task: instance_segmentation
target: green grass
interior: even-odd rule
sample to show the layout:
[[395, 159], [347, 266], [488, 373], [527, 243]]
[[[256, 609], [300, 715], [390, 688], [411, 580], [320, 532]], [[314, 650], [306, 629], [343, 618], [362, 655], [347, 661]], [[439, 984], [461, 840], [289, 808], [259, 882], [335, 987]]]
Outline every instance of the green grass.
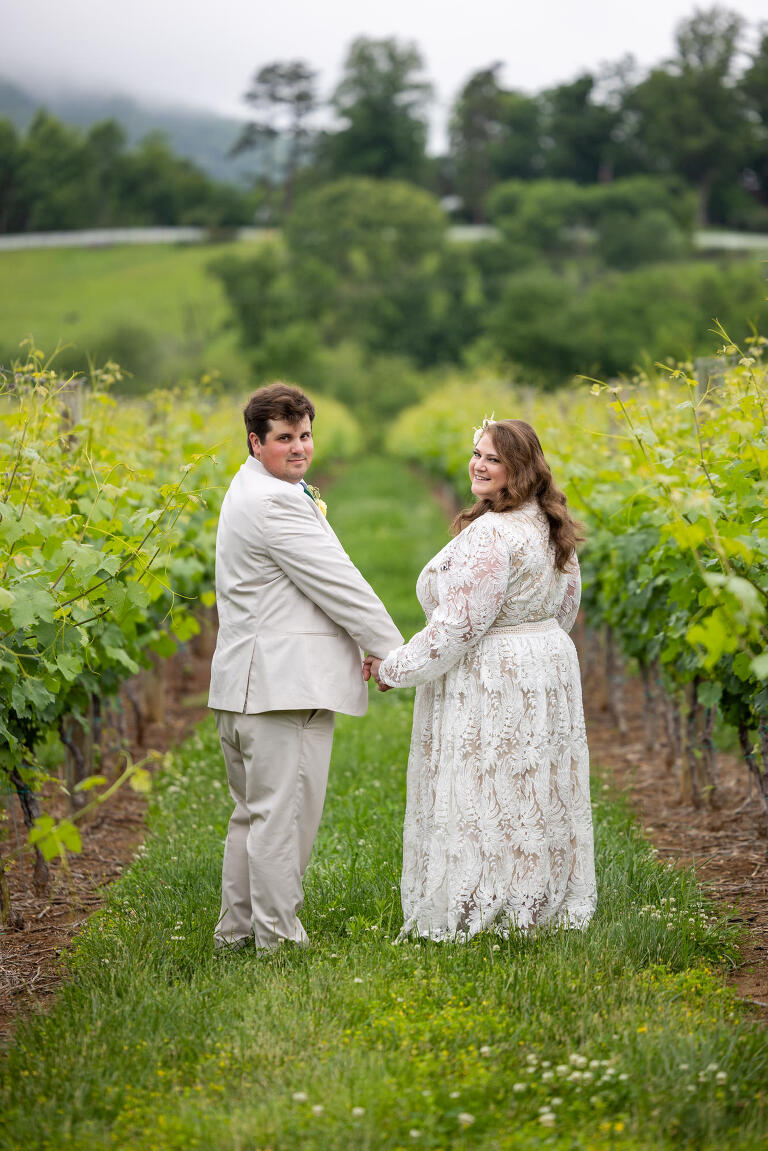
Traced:
[[[746, 1148], [764, 1146], [768, 1129], [764, 1106], [768, 1054], [764, 1032], [749, 1025], [723, 983], [722, 972], [735, 955], [734, 930], [705, 904], [691, 874], [659, 864], [625, 808], [597, 776], [594, 797], [600, 906], [589, 930], [500, 939], [480, 936], [468, 945], [392, 943], [401, 921], [398, 889], [405, 767], [410, 724], [410, 692], [374, 693], [366, 720], [339, 718], [325, 817], [307, 876], [304, 921], [313, 943], [309, 949], [213, 956], [211, 937], [218, 910], [221, 849], [230, 808], [214, 727], [207, 721], [179, 751], [156, 788], [146, 849], [111, 891], [107, 907], [91, 921], [68, 958], [69, 978], [52, 1013], [25, 1026], [7, 1056], [1, 1100], [1, 1148], [102, 1148], [338, 1151], [393, 1148], [573, 1149]], [[421, 623], [411, 590], [418, 569], [445, 539], [444, 522], [422, 486], [395, 464], [361, 459], [327, 491], [330, 517], [345, 544], [408, 631]]]
[[[204, 370], [212, 364], [220, 365], [223, 376], [241, 375], [245, 363], [232, 330], [223, 328], [229, 312], [220, 283], [206, 272], [207, 264], [219, 255], [235, 251], [231, 244], [126, 246], [97, 249], [58, 249], [0, 252], [0, 276], [3, 304], [0, 314], [0, 361], [18, 354], [19, 341], [30, 336], [48, 354], [61, 342], [75, 347], [59, 358], [61, 363], [73, 368], [84, 361], [84, 353], [91, 351], [102, 361], [109, 355], [137, 374], [151, 373], [153, 378], [175, 383], [174, 374]], [[238, 245], [237, 252], [247, 258], [254, 247], [251, 242]]]

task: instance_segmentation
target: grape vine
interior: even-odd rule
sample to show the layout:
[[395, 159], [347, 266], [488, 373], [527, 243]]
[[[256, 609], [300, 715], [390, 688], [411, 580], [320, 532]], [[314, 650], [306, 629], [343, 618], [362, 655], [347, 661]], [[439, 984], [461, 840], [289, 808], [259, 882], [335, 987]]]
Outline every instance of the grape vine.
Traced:
[[451, 482], [461, 499], [468, 497], [466, 470], [473, 427], [489, 416], [527, 418], [539, 432], [546, 454], [575, 511], [586, 523], [588, 539], [581, 556], [585, 615], [590, 627], [603, 629], [610, 650], [615, 644], [642, 676], [647, 696], [648, 744], [657, 741], [656, 725], [665, 727], [670, 756], [679, 766], [682, 798], [695, 804], [715, 798], [718, 783], [714, 739], [717, 723], [733, 726], [760, 793], [768, 827], [768, 514], [768, 440], [765, 338], [753, 337], [745, 350], [734, 346], [721, 331], [724, 342], [708, 373], [689, 364], [657, 368], [620, 383], [589, 382], [565, 394], [536, 396], [497, 382], [480, 382], [468, 388], [449, 386], [402, 415], [390, 436], [390, 449]]

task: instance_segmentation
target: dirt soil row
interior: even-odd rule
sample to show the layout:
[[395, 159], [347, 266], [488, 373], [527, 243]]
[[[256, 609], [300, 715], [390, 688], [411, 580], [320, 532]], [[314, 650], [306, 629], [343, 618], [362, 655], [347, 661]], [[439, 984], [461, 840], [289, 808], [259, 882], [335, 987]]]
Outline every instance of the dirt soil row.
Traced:
[[[741, 964], [728, 980], [739, 996], [750, 1004], [755, 1015], [768, 1023], [768, 845], [760, 830], [756, 798], [750, 804], [747, 770], [741, 758], [726, 756], [720, 758], [722, 784], [718, 809], [681, 807], [675, 775], [643, 750], [643, 699], [640, 683], [631, 680], [624, 686], [627, 732], [620, 738], [608, 708], [605, 680], [599, 660], [583, 659], [584, 695], [591, 755], [612, 777], [618, 789], [628, 794], [648, 838], [658, 849], [660, 857], [695, 866], [699, 881], [715, 899], [733, 908], [733, 917], [743, 922], [748, 932]], [[0, 1042], [10, 1037], [20, 1017], [46, 1009], [61, 980], [58, 957], [102, 900], [104, 888], [129, 864], [144, 836], [145, 799], [126, 787], [83, 828], [83, 854], [71, 857], [69, 876], [53, 866], [51, 883], [45, 895], [34, 892], [31, 860], [12, 868], [8, 876], [14, 910], [22, 916], [21, 930], [7, 929], [0, 935]], [[139, 733], [134, 722], [127, 731], [135, 759], [151, 748], [164, 752], [182, 741], [207, 712], [204, 705], [210, 661], [209, 642], [197, 643], [194, 655], [167, 661], [163, 677], [164, 704]], [[157, 694], [157, 685], [138, 678], [133, 694]], [[48, 810], [65, 810], [63, 800], [55, 800]]]

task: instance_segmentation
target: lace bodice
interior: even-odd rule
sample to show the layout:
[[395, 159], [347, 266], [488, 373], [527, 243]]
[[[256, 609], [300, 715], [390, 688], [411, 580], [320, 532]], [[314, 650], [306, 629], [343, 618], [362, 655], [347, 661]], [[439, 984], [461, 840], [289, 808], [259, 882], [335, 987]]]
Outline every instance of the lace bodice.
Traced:
[[530, 501], [514, 512], [487, 513], [470, 524], [426, 565], [417, 581], [416, 593], [427, 619], [426, 627], [403, 646], [390, 653], [381, 665], [382, 680], [392, 686], [412, 686], [433, 680], [457, 662], [490, 628], [507, 627], [555, 619], [565, 631], [570, 631], [578, 611], [581, 587], [578, 561], [574, 555], [565, 574], [554, 567], [554, 547], [550, 544], [548, 519], [535, 501]]

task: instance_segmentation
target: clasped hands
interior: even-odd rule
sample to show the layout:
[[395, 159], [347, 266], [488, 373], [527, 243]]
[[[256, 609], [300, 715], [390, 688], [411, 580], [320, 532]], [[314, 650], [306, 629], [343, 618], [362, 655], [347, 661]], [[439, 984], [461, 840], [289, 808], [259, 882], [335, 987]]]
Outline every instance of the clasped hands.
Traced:
[[382, 682], [379, 675], [379, 670], [382, 659], [369, 655], [365, 657], [362, 668], [363, 679], [367, 682], [372, 677], [375, 681], [379, 691], [384, 692], [391, 690], [391, 685]]

